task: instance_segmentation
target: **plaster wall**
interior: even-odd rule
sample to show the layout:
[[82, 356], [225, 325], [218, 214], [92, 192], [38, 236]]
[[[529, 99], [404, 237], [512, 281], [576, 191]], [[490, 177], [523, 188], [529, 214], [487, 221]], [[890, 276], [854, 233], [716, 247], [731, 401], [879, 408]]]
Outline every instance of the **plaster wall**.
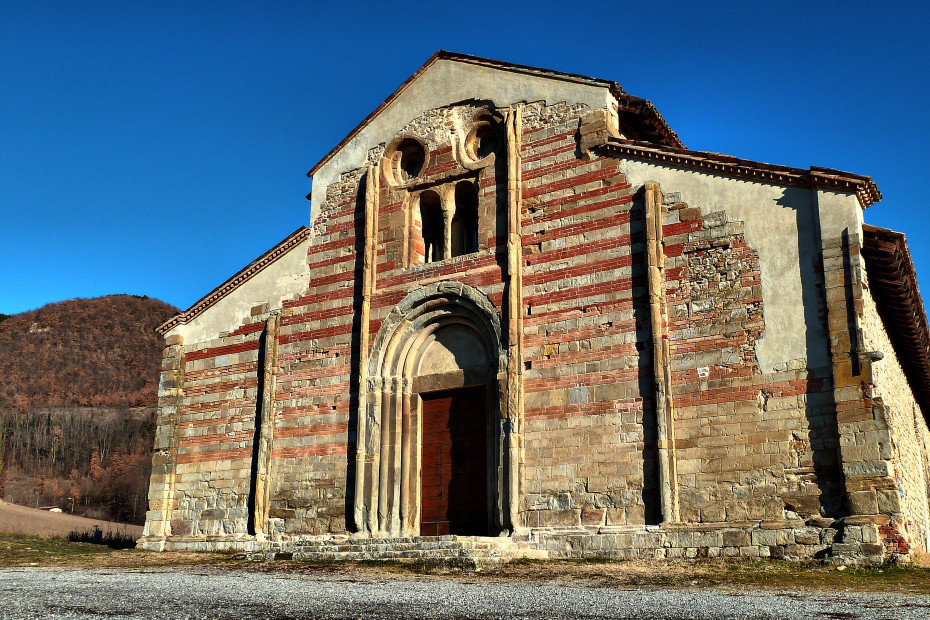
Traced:
[[[700, 209], [703, 215], [725, 210], [730, 221], [743, 221], [746, 243], [758, 251], [763, 274], [762, 287], [765, 329], [764, 336], [756, 342], [756, 354], [763, 374], [787, 369], [830, 367], [824, 328], [817, 314], [821, 303], [815, 285], [820, 245], [817, 232], [814, 196], [810, 190], [764, 184], [626, 159], [622, 166], [631, 185], [638, 187], [649, 181], [657, 182], [665, 193], [679, 196], [679, 201]], [[832, 195], [825, 197], [847, 211], [847, 198], [856, 201], [855, 196]]]
[[311, 242], [308, 238], [246, 281], [186, 324], [179, 325], [166, 332], [166, 336], [178, 334], [183, 337], [185, 344], [191, 345], [216, 338], [222, 333], [230, 331], [240, 325], [245, 318], [250, 316], [251, 308], [259, 304], [267, 303], [270, 308], [280, 308], [284, 300], [291, 298], [301, 293], [305, 289], [309, 274], [307, 263], [307, 253]]
[[427, 111], [454, 103], [477, 99], [492, 102], [493, 107], [506, 107], [516, 102], [579, 103], [595, 109], [600, 108], [612, 109], [613, 97], [606, 87], [571, 82], [519, 73], [457, 61], [441, 59], [437, 61], [422, 75], [406, 88], [383, 110], [313, 175], [310, 222], [315, 221], [326, 198], [327, 188], [345, 171], [359, 168], [367, 164], [368, 150], [395, 137], [397, 129]]

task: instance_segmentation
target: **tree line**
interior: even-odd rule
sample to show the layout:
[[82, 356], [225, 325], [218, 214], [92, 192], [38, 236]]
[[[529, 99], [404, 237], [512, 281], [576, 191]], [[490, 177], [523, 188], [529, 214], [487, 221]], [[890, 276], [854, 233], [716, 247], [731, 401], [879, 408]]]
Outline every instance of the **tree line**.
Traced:
[[143, 296], [113, 295], [105, 297], [64, 301], [0, 320], [0, 491], [4, 500], [31, 506], [55, 506], [87, 516], [136, 523], [144, 523], [154, 438], [157, 392], [164, 341], [154, 329], [178, 310], [159, 300]]

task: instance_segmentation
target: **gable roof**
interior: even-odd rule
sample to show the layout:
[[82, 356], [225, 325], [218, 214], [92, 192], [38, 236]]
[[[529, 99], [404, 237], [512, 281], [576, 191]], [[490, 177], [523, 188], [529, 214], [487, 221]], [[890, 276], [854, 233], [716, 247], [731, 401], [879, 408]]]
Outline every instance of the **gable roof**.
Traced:
[[309, 171], [306, 176], [311, 177], [385, 109], [435, 64], [441, 60], [447, 60], [486, 67], [503, 71], [590, 86], [606, 88], [616, 99], [622, 124], [635, 138], [681, 148], [683, 144], [650, 101], [629, 95], [616, 82], [577, 74], [563, 72], [451, 52], [444, 50], [439, 50], [405, 81]]

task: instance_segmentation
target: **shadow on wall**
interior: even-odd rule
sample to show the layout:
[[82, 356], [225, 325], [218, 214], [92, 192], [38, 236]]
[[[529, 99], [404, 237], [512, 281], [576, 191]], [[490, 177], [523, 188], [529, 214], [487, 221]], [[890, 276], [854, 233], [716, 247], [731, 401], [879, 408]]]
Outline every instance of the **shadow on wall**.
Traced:
[[[798, 513], [801, 517], [823, 515], [831, 518], [845, 515], [845, 491], [839, 455], [839, 437], [836, 408], [832, 387], [832, 370], [829, 353], [823, 264], [818, 214], [810, 189], [786, 188], [776, 205], [795, 210], [804, 324], [804, 333], [808, 386], [804, 411], [808, 424], [810, 438], [804, 450], [791, 455], [797, 458], [797, 469], [802, 472], [813, 466], [813, 481], [819, 489], [819, 502], [808, 493], [799, 488], [797, 497], [784, 497], [785, 508]], [[804, 437], [795, 437], [795, 442], [802, 446]], [[804, 452], [809, 450], [812, 463], [808, 463]], [[848, 284], [848, 265], [844, 265]], [[806, 211], [798, 205], [808, 205]]]
[[[357, 468], [356, 458], [358, 446], [358, 438], [357, 434], [360, 403], [359, 395], [362, 391], [360, 370], [362, 362], [361, 340], [362, 318], [361, 312], [363, 293], [363, 260], [365, 249], [365, 217], [354, 219], [355, 257], [352, 301], [353, 305], [352, 333], [350, 355], [350, 388], [348, 414], [348, 432], [346, 458], [345, 500], [344, 504], [345, 516], [345, 530], [350, 531], [357, 531], [361, 528], [354, 521]], [[367, 173], [361, 177], [355, 207], [356, 213], [364, 213], [366, 208]]]

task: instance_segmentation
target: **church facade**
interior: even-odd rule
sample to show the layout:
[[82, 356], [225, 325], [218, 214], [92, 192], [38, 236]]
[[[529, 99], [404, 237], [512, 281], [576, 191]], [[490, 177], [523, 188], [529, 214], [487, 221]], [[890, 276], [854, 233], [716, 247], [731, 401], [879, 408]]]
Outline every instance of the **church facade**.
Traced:
[[160, 329], [166, 337], [150, 503], [142, 546], [151, 549], [231, 549], [312, 557], [353, 557], [513, 548], [552, 556], [674, 557], [759, 556], [877, 560], [928, 549], [930, 335], [904, 235], [864, 224], [864, 210], [882, 197], [869, 177], [823, 168], [795, 169], [687, 149], [650, 102], [627, 94], [613, 82], [439, 51], [312, 169], [310, 227], [302, 227]]

